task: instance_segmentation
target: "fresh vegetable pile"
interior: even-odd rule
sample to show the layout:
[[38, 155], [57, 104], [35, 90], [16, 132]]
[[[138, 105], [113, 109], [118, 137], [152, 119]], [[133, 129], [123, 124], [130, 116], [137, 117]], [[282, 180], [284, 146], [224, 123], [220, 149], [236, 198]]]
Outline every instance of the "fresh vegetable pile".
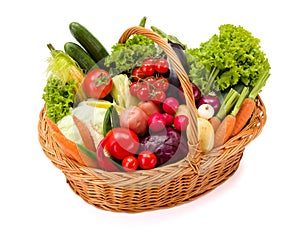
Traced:
[[[184, 92], [176, 73], [164, 51], [148, 38], [141, 35], [133, 35], [123, 44], [115, 44], [109, 53], [96, 37], [79, 23], [72, 22], [69, 29], [77, 42], [65, 42], [64, 51], [56, 49], [48, 43], [51, 55], [47, 71], [47, 80], [43, 96], [46, 109], [46, 120], [53, 137], [67, 156], [81, 164], [107, 171], [123, 171], [148, 170], [176, 162], [184, 158], [188, 152], [188, 137], [186, 132], [190, 127], [187, 107]], [[270, 75], [270, 66], [259, 44], [259, 40], [241, 26], [226, 24], [219, 27], [219, 35], [214, 35], [206, 42], [201, 43], [198, 48], [190, 48], [178, 40], [175, 36], [169, 35], [152, 25], [151, 29], [167, 41], [176, 53], [190, 79], [197, 111], [199, 148], [204, 154], [222, 145], [232, 137], [238, 134], [247, 124], [255, 108], [255, 100]], [[140, 27], [145, 27], [146, 17], [140, 21]]]

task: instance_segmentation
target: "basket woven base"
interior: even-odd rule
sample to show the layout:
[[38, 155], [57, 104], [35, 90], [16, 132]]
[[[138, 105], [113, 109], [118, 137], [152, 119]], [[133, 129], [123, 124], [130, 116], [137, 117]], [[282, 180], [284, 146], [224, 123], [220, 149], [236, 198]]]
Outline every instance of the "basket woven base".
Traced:
[[[147, 189], [136, 191], [134, 192], [139, 201], [140, 202], [134, 202], [134, 196], [130, 199], [128, 196], [129, 202], [124, 201], [124, 191], [120, 190], [115, 192], [115, 198], [108, 199], [108, 200], [101, 198], [100, 200], [96, 193], [93, 200], [90, 196], [86, 197], [86, 192], [81, 188], [79, 188], [77, 183], [71, 180], [67, 180], [67, 182], [73, 191], [83, 199], [83, 200], [92, 205], [103, 210], [118, 212], [134, 213], [169, 208], [189, 202], [190, 202], [206, 194], [216, 188], [227, 180], [231, 176], [235, 173], [239, 166], [240, 159], [237, 159], [228, 169], [224, 171], [223, 177], [215, 181], [211, 178], [212, 179], [207, 179], [206, 183], [202, 183], [205, 178], [199, 177], [196, 182], [194, 190], [191, 192], [189, 197], [186, 197], [186, 195], [182, 194], [182, 198], [178, 195], [179, 191], [176, 191], [176, 180], [169, 184], [167, 188], [164, 188], [156, 191], [153, 189], [154, 194], [152, 204], [148, 202], [152, 200]], [[116, 188], [108, 185], [101, 189], [103, 189], [107, 191], [112, 190], [116, 190]], [[168, 194], [167, 196], [163, 196], [157, 201], [157, 194]], [[146, 201], [147, 205], [143, 205], [143, 200], [137, 197], [144, 197]], [[235, 158], [241, 158], [243, 154], [241, 154]], [[189, 178], [180, 178], [182, 179], [189, 180]]]

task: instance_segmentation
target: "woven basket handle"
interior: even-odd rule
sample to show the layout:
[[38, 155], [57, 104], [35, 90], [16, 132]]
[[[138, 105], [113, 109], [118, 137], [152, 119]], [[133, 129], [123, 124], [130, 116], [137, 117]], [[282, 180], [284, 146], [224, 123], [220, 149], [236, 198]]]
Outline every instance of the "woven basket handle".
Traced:
[[187, 75], [178, 57], [170, 45], [161, 36], [154, 32], [148, 29], [138, 26], [133, 26], [135, 27], [128, 28], [121, 36], [118, 43], [125, 43], [126, 41], [131, 35], [136, 34], [142, 35], [152, 40], [159, 46], [162, 48], [168, 57], [178, 77], [184, 92], [187, 107], [188, 107], [189, 122], [190, 126], [187, 133], [188, 138], [189, 150], [188, 159], [191, 165], [194, 169], [198, 168], [199, 163], [199, 159], [194, 158], [194, 156], [197, 157], [197, 152], [196, 152], [199, 141], [198, 140], [198, 130], [196, 110], [195, 102], [191, 84]]

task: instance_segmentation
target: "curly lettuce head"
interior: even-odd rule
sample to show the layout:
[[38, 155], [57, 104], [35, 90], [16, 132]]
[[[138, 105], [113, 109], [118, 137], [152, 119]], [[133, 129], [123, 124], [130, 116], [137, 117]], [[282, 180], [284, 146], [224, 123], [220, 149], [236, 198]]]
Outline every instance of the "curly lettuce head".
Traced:
[[[190, 73], [195, 76], [197, 73], [196, 69], [200, 67], [204, 66], [210, 73], [215, 69], [218, 73], [215, 80], [218, 89], [225, 90], [237, 84], [241, 84], [252, 87], [256, 85], [259, 79], [265, 72], [269, 72], [270, 68], [270, 65], [265, 55], [260, 46], [260, 40], [254, 37], [251, 33], [240, 26], [235, 26], [231, 24], [224, 24], [219, 27], [219, 35], [214, 35], [207, 41], [200, 44], [200, 48], [190, 50], [190, 54], [195, 57], [193, 61], [199, 63], [203, 66], [197, 65], [193, 65], [194, 69]], [[205, 77], [196, 77], [196, 79], [200, 79], [199, 83], [203, 83], [206, 84]]]

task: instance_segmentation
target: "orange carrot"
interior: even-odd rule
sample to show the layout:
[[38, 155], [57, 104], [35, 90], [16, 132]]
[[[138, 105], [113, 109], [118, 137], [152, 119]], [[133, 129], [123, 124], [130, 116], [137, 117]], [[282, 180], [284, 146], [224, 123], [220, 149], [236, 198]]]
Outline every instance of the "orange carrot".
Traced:
[[74, 160], [83, 165], [84, 165], [84, 161], [83, 161], [79, 152], [76, 143], [68, 139], [62, 134], [57, 132], [53, 132], [52, 135], [56, 142], [59, 146], [63, 150], [67, 157]]
[[241, 106], [239, 111], [237, 115], [236, 116], [236, 123], [234, 128], [232, 132], [232, 136], [234, 136], [238, 134], [244, 127], [251, 116], [254, 110], [255, 106], [255, 102], [253, 99], [247, 98], [246, 98]]
[[59, 128], [58, 127], [49, 117], [45, 116], [45, 120], [49, 128], [50, 132], [56, 132], [62, 134]]
[[61, 131], [58, 127], [49, 117], [45, 117], [45, 120], [48, 125], [50, 132], [54, 139], [57, 143], [63, 150], [69, 158], [74, 160], [78, 162], [82, 162], [81, 158], [78, 151], [76, 144], [65, 137]]
[[221, 123], [217, 129], [215, 133], [214, 146], [215, 147], [221, 146], [222, 145], [231, 137], [233, 129], [234, 129], [236, 121], [236, 116], [239, 111], [241, 106], [244, 101], [244, 100], [248, 93], [249, 89], [248, 87], [244, 87], [240, 95], [239, 96], [238, 100], [237, 100], [231, 113], [224, 118]]
[[228, 115], [223, 119], [216, 132], [215, 131], [214, 143], [214, 147], [217, 147], [223, 145], [230, 137], [235, 124], [236, 120], [235, 116], [231, 115]]
[[219, 118], [215, 116], [213, 116], [213, 117], [209, 119], [209, 121], [213, 127], [214, 131], [215, 133], [216, 131], [219, 126], [221, 122]]
[[94, 142], [90, 132], [88, 128], [85, 123], [75, 116], [73, 114], [73, 119], [76, 126], [77, 127], [81, 137], [84, 145], [87, 149], [92, 151], [95, 152], [96, 150]]
[[266, 71], [266, 72], [262, 74], [258, 81], [256, 85], [251, 91], [249, 95], [243, 102], [236, 116], [236, 125], [234, 129], [233, 128], [232, 136], [234, 136], [238, 134], [244, 127], [248, 121], [252, 114], [255, 108], [255, 99], [265, 84], [267, 80], [270, 75], [268, 71]]

